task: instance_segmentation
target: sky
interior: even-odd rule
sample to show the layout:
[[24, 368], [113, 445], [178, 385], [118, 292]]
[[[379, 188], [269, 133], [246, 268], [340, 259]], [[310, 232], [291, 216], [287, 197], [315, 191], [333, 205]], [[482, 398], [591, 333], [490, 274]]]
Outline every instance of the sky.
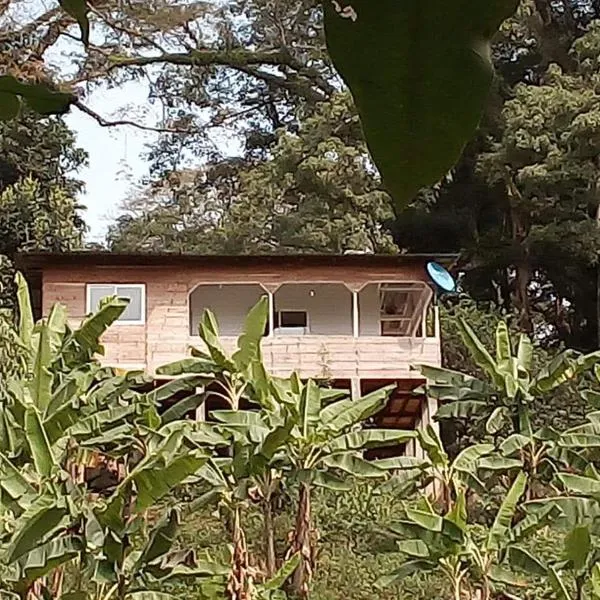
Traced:
[[[93, 118], [74, 108], [64, 119], [77, 136], [77, 144], [89, 153], [89, 165], [76, 175], [85, 182], [85, 190], [78, 200], [87, 208], [83, 216], [89, 227], [87, 239], [94, 242], [103, 242], [109, 224], [119, 215], [122, 204], [133, 192], [137, 183], [148, 173], [148, 164], [144, 157], [147, 146], [158, 139], [158, 133], [127, 126], [103, 127]], [[162, 114], [158, 105], [151, 105], [148, 101], [148, 87], [144, 82], [133, 81], [112, 89], [99, 88], [83, 99], [86, 105], [104, 118], [110, 120], [124, 118], [146, 126], [154, 126], [162, 120]], [[73, 58], [82, 51], [81, 43], [63, 36], [45, 53], [44, 57], [49, 67], [59, 71], [66, 77], [76, 73]], [[57, 0], [16, 0], [3, 15], [3, 23], [27, 23], [55, 5]], [[216, 129], [210, 137], [219, 150], [225, 154], [237, 154], [241, 151], [240, 140], [232, 136], [230, 131]], [[96, 34], [92, 30], [92, 42]], [[212, 2], [219, 2], [222, 0], [208, 0]]]
[[[85, 183], [85, 191], [80, 198], [83, 205], [87, 207], [84, 217], [89, 227], [88, 241], [102, 242], [109, 223], [118, 216], [122, 202], [126, 199], [137, 181], [147, 173], [147, 164], [143, 157], [147, 144], [156, 139], [157, 133], [147, 132], [128, 126], [102, 127], [91, 117], [74, 108], [65, 119], [68, 125], [76, 132], [78, 145], [85, 149], [89, 155], [89, 166], [81, 170], [78, 175]], [[121, 114], [130, 105], [144, 105], [147, 101], [147, 90], [140, 83], [132, 82], [115, 89], [98, 91], [86, 99], [86, 104], [93, 110], [109, 119], [117, 113]], [[152, 118], [147, 118], [138, 122], [153, 125]]]

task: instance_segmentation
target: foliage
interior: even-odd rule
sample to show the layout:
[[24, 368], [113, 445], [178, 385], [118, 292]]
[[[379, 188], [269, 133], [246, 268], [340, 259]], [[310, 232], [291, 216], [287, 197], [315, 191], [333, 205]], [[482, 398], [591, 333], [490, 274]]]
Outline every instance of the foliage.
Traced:
[[360, 142], [360, 127], [348, 94], [337, 94], [327, 103], [320, 103], [304, 116], [296, 134], [277, 130], [277, 141], [271, 146], [268, 157], [222, 160], [202, 169], [178, 171], [127, 202], [126, 211], [108, 231], [109, 248], [118, 251], [142, 250], [147, 251], [169, 250], [187, 252], [233, 254], [250, 253], [299, 253], [324, 252], [341, 253], [347, 250], [358, 250], [379, 253], [393, 252], [395, 248], [382, 224], [392, 216], [389, 198], [380, 188], [380, 182], [370, 163], [364, 144]]
[[[495, 0], [470, 8], [470, 17], [466, 21], [460, 3], [444, 2], [430, 3], [426, 12], [418, 0], [410, 2], [355, 0], [351, 3], [324, 2], [327, 45], [334, 63], [353, 94], [369, 148], [397, 207], [405, 207], [423, 186], [436, 184], [457, 161], [466, 143], [475, 134], [492, 79], [492, 68], [489, 43], [502, 21], [510, 16], [516, 8], [518, 0]], [[454, 35], [445, 35], [449, 29]]]
[[507, 314], [517, 311], [520, 318], [519, 327], [530, 332], [547, 348], [562, 345], [587, 352], [597, 347], [597, 275], [595, 265], [598, 252], [597, 206], [595, 149], [598, 101], [594, 80], [598, 31], [595, 22], [600, 16], [597, 2], [523, 0], [515, 16], [506, 21], [496, 39], [493, 56], [498, 78], [477, 138], [468, 146], [460, 162], [440, 187], [422, 194], [413, 207], [398, 215], [393, 226], [396, 241], [414, 251], [438, 252], [461, 251], [460, 269], [464, 273], [462, 288], [478, 301], [492, 302]]
[[[231, 514], [234, 555], [229, 587], [242, 597], [252, 585], [244, 531], [242, 525], [242, 508], [250, 498], [260, 505], [263, 512], [267, 575], [272, 576], [278, 561], [275, 552], [273, 521], [274, 505], [284, 490], [297, 489], [297, 514], [288, 557], [296, 556], [301, 562], [294, 575], [294, 588], [299, 595], [307, 597], [314, 567], [315, 551], [312, 534], [311, 500], [313, 487], [322, 487], [342, 491], [350, 489], [347, 477], [383, 479], [395, 461], [366, 461], [363, 455], [365, 450], [408, 441], [414, 437], [414, 432], [382, 429], [361, 429], [359, 425], [385, 407], [391, 388], [384, 388], [359, 399], [350, 399], [347, 392], [321, 389], [313, 380], [302, 382], [296, 374], [285, 380], [268, 375], [261, 360], [260, 343], [268, 317], [268, 302], [264, 297], [249, 313], [236, 351], [229, 357], [220, 343], [217, 320], [209, 310], [204, 313], [198, 330], [207, 349], [192, 348], [192, 357], [161, 368], [161, 374], [172, 374], [208, 372], [217, 375], [211, 391], [227, 402], [229, 409], [212, 411], [210, 416], [219, 424], [218, 429], [232, 439], [230, 456], [213, 462], [199, 473], [199, 478], [207, 480]], [[240, 410], [243, 401], [255, 406], [256, 410]], [[214, 499], [209, 490], [206, 499]]]

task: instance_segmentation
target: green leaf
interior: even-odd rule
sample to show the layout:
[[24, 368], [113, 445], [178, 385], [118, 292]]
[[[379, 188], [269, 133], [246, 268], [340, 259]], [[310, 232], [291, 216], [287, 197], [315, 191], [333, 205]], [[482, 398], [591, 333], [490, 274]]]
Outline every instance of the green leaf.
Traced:
[[557, 476], [559, 480], [568, 491], [585, 496], [591, 496], [600, 499], [600, 481], [594, 478], [588, 477], [567, 473], [558, 473]]
[[420, 540], [401, 540], [397, 542], [397, 551], [416, 558], [426, 558], [430, 556], [429, 550], [427, 544]]
[[508, 541], [508, 534], [510, 530], [513, 518], [517, 505], [527, 486], [527, 475], [521, 471], [515, 479], [498, 510], [496, 517], [488, 535], [487, 546], [488, 549], [499, 549], [502, 545]]
[[508, 420], [510, 413], [509, 408], [502, 406], [500, 407], [496, 407], [490, 416], [487, 420], [485, 426], [487, 433], [493, 435], [499, 432], [504, 426]]
[[53, 359], [50, 329], [47, 321], [43, 321], [34, 327], [34, 332], [32, 338], [35, 345], [34, 352], [33, 376], [28, 386], [31, 396], [33, 402], [43, 415], [50, 401], [53, 382], [53, 376], [50, 369]]
[[364, 429], [359, 431], [345, 434], [330, 441], [328, 445], [331, 451], [342, 450], [353, 450], [377, 448], [398, 445], [402, 444], [412, 439], [416, 438], [416, 432], [411, 430], [381, 429]]
[[522, 469], [523, 465], [522, 460], [509, 458], [497, 455], [490, 455], [482, 458], [478, 463], [478, 468], [484, 471], [504, 471], [517, 468]]
[[82, 351], [90, 354], [101, 352], [100, 339], [105, 332], [122, 314], [128, 306], [128, 300], [114, 297], [103, 302], [98, 310], [84, 320], [79, 328], [73, 332], [72, 337]]
[[502, 442], [499, 448], [501, 453], [505, 456], [509, 457], [519, 452], [526, 446], [530, 443], [530, 439], [526, 436], [521, 434], [516, 433], [509, 436]]
[[203, 358], [188, 357], [159, 367], [156, 370], [157, 375], [174, 376], [194, 374], [205, 374], [207, 377], [219, 371], [215, 364]]
[[316, 383], [312, 380], [308, 380], [300, 395], [300, 400], [298, 409], [300, 416], [300, 425], [303, 437], [307, 438], [309, 432], [319, 420], [319, 415], [321, 407], [320, 390]]
[[55, 461], [48, 438], [39, 414], [37, 410], [34, 406], [27, 406], [25, 413], [25, 434], [36, 470], [41, 476], [50, 477]]
[[148, 539], [133, 569], [134, 573], [141, 571], [147, 565], [156, 559], [168, 553], [171, 549], [175, 541], [179, 525], [179, 514], [176, 509], [172, 509], [166, 513], [162, 517], [152, 530]]
[[500, 320], [497, 325], [495, 334], [496, 352], [496, 363], [509, 362], [512, 357], [512, 351], [508, 326], [504, 320]]
[[352, 484], [348, 481], [332, 474], [326, 471], [313, 471], [310, 478], [315, 486], [338, 492], [346, 492], [352, 490]]
[[438, 409], [435, 415], [437, 419], [448, 418], [468, 418], [484, 413], [488, 407], [488, 403], [484, 401], [470, 400], [458, 400], [460, 401], [450, 402], [446, 404], [442, 404]]
[[466, 448], [458, 454], [453, 463], [453, 468], [459, 471], [463, 471], [473, 473], [477, 470], [478, 461], [484, 456], [494, 450], [494, 446], [491, 444], [478, 444]]
[[575, 571], [579, 571], [585, 566], [591, 547], [591, 537], [587, 526], [581, 526], [575, 528], [566, 536], [564, 546], [564, 558], [572, 563]]
[[518, 546], [512, 546], [508, 548], [507, 554], [508, 560], [512, 568], [516, 569], [535, 576], [547, 576], [547, 567], [527, 550]]
[[207, 393], [198, 393], [178, 401], [161, 414], [161, 419], [164, 425], [165, 424], [183, 419], [187, 413], [194, 411], [200, 407], [207, 400]]
[[23, 83], [19, 81], [14, 77], [10, 75], [4, 75], [0, 77], [0, 93], [4, 93], [16, 96], [20, 96], [27, 103], [30, 108], [41, 115], [60, 114], [66, 113], [71, 105], [77, 98], [71, 93], [59, 92], [53, 90], [46, 84]]
[[320, 463], [327, 467], [341, 470], [357, 478], [380, 478], [385, 476], [385, 472], [365, 459], [358, 456], [352, 452], [345, 452], [347, 453], [335, 454], [324, 457]]
[[432, 561], [420, 560], [411, 560], [403, 564], [389, 575], [381, 577], [375, 582], [375, 587], [379, 589], [384, 589], [398, 582], [415, 573], [420, 573], [430, 571], [437, 567], [437, 563]]
[[185, 455], [179, 456], [165, 464], [160, 456], [150, 466], [135, 470], [131, 478], [134, 480], [137, 489], [136, 510], [141, 511], [152, 506], [187, 478], [196, 473], [207, 460], [207, 456], [199, 451], [188, 451]]
[[168, 382], [158, 387], [146, 395], [148, 401], [155, 404], [159, 405], [166, 400], [168, 400], [183, 392], [195, 391], [197, 388], [204, 387], [209, 380], [206, 376], [193, 374], [179, 377]]
[[549, 498], [526, 502], [524, 507], [529, 511], [534, 511], [534, 512], [546, 510], [548, 506], [559, 508], [560, 514], [553, 521], [556, 526], [570, 529], [578, 525], [583, 525], [592, 523], [595, 519], [600, 518], [600, 504], [595, 499], [571, 496], [557, 496]]
[[321, 423], [331, 430], [340, 432], [354, 424], [361, 422], [372, 416], [381, 410], [387, 403], [390, 393], [395, 389], [395, 385], [391, 385], [373, 392], [357, 400], [347, 402], [343, 400], [329, 405], [322, 410], [320, 414]]
[[520, 578], [515, 574], [499, 565], [492, 565], [489, 571], [489, 576], [492, 581], [512, 586], [521, 587], [527, 587], [528, 582]]
[[206, 309], [201, 318], [199, 324], [199, 334], [206, 346], [209, 354], [218, 367], [233, 372], [237, 369], [234, 362], [229, 359], [220, 341], [218, 324], [215, 316], [210, 310]]
[[416, 0], [400, 2], [396, 0], [342, 0], [324, 3], [327, 46], [334, 65], [352, 92], [370, 151], [386, 186], [399, 208], [405, 206], [422, 187], [436, 183], [444, 177], [459, 158], [464, 146], [476, 131], [493, 76], [490, 40], [500, 25], [516, 8], [517, 0], [491, 0], [482, 4], [469, 5], [470, 18], [465, 22], [465, 5], [440, 0], [426, 5]]
[[467, 524], [467, 512], [465, 492], [464, 489], [460, 489], [457, 494], [457, 498], [452, 508], [445, 517], [456, 525], [465, 532]]
[[578, 353], [572, 350], [566, 350], [557, 356], [546, 366], [538, 373], [531, 383], [531, 393], [534, 394], [546, 393], [570, 380], [574, 378], [577, 372], [577, 361]]
[[443, 445], [436, 431], [429, 425], [424, 428], [418, 429], [417, 433], [420, 444], [435, 467], [442, 467], [448, 465], [448, 457], [443, 448]]
[[33, 488], [7, 456], [0, 452], [0, 488], [4, 491], [15, 501], [25, 495], [33, 492]]
[[548, 577], [551, 585], [555, 592], [558, 600], [572, 600], [571, 595], [568, 590], [565, 583], [559, 573], [554, 566], [550, 566], [548, 573]]
[[569, 433], [567, 432], [560, 437], [559, 442], [560, 446], [570, 448], [580, 449], [587, 448], [600, 448], [600, 435], [596, 434], [580, 433]]
[[407, 508], [406, 511], [407, 518], [419, 526], [430, 531], [441, 532], [444, 524], [444, 518], [432, 512], [426, 512], [426, 511]]
[[483, 371], [487, 373], [498, 387], [504, 387], [503, 377], [499, 374], [496, 363], [490, 354], [469, 325], [464, 319], [460, 318], [457, 322], [463, 343], [467, 346], [471, 355], [475, 362]]
[[530, 338], [524, 334], [520, 334], [517, 353], [517, 361], [518, 365], [525, 373], [529, 373], [531, 370], [533, 362], [533, 347]]
[[16, 118], [20, 114], [21, 104], [19, 97], [10, 93], [0, 92], [0, 121], [9, 121]]
[[28, 285], [24, 276], [19, 272], [17, 272], [15, 278], [17, 289], [17, 295], [19, 311], [19, 335], [24, 344], [29, 348], [34, 326], [34, 322]]
[[592, 568], [591, 573], [591, 582], [593, 593], [596, 597], [600, 597], [600, 563], [596, 563]]
[[45, 576], [61, 566], [71, 561], [78, 556], [83, 549], [83, 545], [80, 539], [75, 536], [56, 537], [37, 547], [30, 552], [22, 556], [11, 565], [16, 567], [16, 572], [18, 583], [27, 585]]
[[14, 523], [15, 532], [5, 552], [5, 558], [8, 563], [13, 562], [45, 542], [45, 537], [57, 528], [67, 513], [65, 508], [57, 506], [53, 499], [42, 495], [36, 499]]
[[290, 433], [294, 423], [290, 420], [283, 425], [278, 427], [277, 427], [270, 432], [269, 433], [257, 449], [256, 453], [264, 458], [268, 461], [270, 461], [276, 453], [284, 447], [290, 436]]
[[245, 320], [242, 334], [238, 340], [238, 349], [234, 354], [232, 358], [238, 370], [243, 371], [255, 360], [260, 356], [260, 344], [265, 332], [269, 314], [268, 316], [269, 305], [268, 298], [265, 294], [259, 301], [250, 311]]
[[180, 600], [180, 596], [172, 594], [166, 592], [154, 591], [147, 591], [142, 591], [130, 592], [125, 595], [125, 600]]
[[59, 0], [59, 3], [65, 12], [74, 18], [78, 22], [80, 29], [83, 45], [88, 46], [89, 45], [90, 25], [87, 15], [89, 9], [86, 0]]
[[296, 553], [283, 563], [283, 564], [278, 570], [273, 577], [272, 577], [266, 582], [260, 586], [262, 590], [271, 591], [280, 589], [286, 581], [293, 573], [300, 563], [301, 559], [300, 553]]

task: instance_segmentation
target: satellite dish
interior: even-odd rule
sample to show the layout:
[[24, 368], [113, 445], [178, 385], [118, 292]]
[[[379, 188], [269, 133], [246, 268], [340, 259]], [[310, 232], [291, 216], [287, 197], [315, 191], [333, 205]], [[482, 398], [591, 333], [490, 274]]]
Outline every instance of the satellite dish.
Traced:
[[439, 290], [450, 294], [456, 290], [456, 284], [454, 279], [444, 267], [437, 263], [433, 262], [429, 262], [426, 267], [429, 276]]

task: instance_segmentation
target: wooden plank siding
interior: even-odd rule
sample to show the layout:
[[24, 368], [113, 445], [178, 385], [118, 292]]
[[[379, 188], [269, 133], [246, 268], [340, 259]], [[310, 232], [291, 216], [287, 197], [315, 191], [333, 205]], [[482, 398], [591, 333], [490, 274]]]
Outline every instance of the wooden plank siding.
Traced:
[[[173, 266], [81, 266], [71, 265], [45, 266], [42, 275], [43, 314], [47, 314], [56, 301], [64, 304], [73, 323], [78, 323], [85, 315], [86, 283], [146, 284], [146, 308], [145, 323], [138, 325], [115, 324], [105, 335], [103, 341], [106, 351], [104, 361], [108, 364], [125, 368], [146, 368], [152, 373], [159, 366], [187, 356], [190, 344], [201, 345], [200, 338], [190, 335], [189, 295], [200, 284], [255, 283], [272, 292], [285, 283], [341, 283], [351, 290], [357, 291], [370, 283], [387, 282], [427, 281], [424, 264], [375, 262], [372, 266], [361, 261], [354, 266], [297, 264], [292, 259], [287, 263], [274, 265], [261, 263], [245, 265], [227, 264], [220, 267], [211, 262], [205, 267], [194, 264], [183, 264], [180, 269]], [[328, 335], [306, 335], [302, 336], [275, 336], [263, 339], [263, 351], [267, 367], [277, 375], [285, 376], [297, 369], [303, 377], [379, 379], [404, 379], [418, 377], [410, 365], [417, 363], [440, 364], [440, 337], [360, 337]], [[224, 344], [234, 347], [235, 338], [225, 338]]]

